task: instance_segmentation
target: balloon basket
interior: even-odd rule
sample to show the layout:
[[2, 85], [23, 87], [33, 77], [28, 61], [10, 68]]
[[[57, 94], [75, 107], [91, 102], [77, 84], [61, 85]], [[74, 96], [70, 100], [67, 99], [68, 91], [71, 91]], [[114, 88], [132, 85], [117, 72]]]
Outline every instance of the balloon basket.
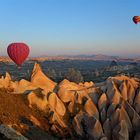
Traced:
[[21, 66], [20, 66], [17, 67], [19, 71], [21, 68]]

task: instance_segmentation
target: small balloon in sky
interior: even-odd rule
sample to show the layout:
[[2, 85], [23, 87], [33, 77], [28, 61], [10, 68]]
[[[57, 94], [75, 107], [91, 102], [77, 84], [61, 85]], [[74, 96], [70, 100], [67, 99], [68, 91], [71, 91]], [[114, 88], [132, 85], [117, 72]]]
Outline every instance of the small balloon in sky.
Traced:
[[133, 17], [133, 21], [136, 25], [139, 21], [140, 23], [140, 16], [135, 16]]
[[20, 67], [21, 67], [22, 63], [25, 61], [28, 56], [30, 51], [28, 46], [24, 43], [11, 43], [7, 48], [7, 52], [10, 58]]

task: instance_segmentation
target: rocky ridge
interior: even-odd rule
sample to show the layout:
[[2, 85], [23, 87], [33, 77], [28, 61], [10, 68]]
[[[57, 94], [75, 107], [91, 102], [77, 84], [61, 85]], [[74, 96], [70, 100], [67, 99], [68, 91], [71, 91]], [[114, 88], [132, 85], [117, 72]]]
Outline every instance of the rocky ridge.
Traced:
[[[106, 81], [100, 84], [95, 84], [92, 82], [88, 82], [76, 84], [65, 79], [58, 84], [54, 82], [45, 75], [42, 71], [38, 63], [36, 63], [32, 72], [31, 79], [32, 80], [28, 81], [23, 79], [19, 81], [12, 81], [10, 74], [6, 73], [6, 76], [0, 78], [0, 86], [1, 90], [0, 95], [1, 103], [0, 116], [0, 121], [1, 123], [0, 128], [4, 126], [15, 131], [18, 137], [9, 137], [9, 134], [5, 133], [0, 129], [0, 133], [5, 136], [4, 137], [12, 139], [22, 139], [21, 136], [22, 136], [26, 139], [32, 139], [37, 140], [65, 138], [66, 139], [78, 139], [101, 140], [127, 140], [132, 139], [136, 140], [140, 139], [140, 79], [124, 76], [109, 77]], [[18, 105], [19, 110], [15, 109]]]

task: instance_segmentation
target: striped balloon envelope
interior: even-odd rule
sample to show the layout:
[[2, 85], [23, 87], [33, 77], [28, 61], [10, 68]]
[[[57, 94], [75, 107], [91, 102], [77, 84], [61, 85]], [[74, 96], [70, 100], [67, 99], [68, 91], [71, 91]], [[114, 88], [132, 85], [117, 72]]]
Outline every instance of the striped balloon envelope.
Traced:
[[133, 18], [133, 22], [136, 24], [140, 22], [140, 16], [134, 16]]
[[11, 43], [7, 48], [7, 52], [10, 58], [19, 66], [21, 66], [24, 61], [25, 61], [28, 56], [30, 51], [28, 46], [24, 43]]

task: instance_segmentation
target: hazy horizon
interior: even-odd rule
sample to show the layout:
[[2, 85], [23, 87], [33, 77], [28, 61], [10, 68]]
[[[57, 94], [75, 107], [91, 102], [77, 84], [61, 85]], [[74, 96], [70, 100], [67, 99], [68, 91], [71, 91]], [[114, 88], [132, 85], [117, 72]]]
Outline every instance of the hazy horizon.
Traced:
[[[46, 55], [45, 54], [43, 55], [44, 54], [38, 55], [31, 55], [27, 57], [32, 57], [30, 58], [34, 57], [32, 58], [36, 57], [40, 58], [38, 57], [73, 57], [71, 56], [75, 57], [78, 56], [76, 57], [81, 56], [81, 57], [88, 56], [86, 57], [90, 56], [88, 57], [92, 56], [97, 55], [95, 56], [101, 55], [111, 57], [117, 57], [127, 59], [127, 58], [132, 59], [138, 59], [136, 58], [140, 59], [140, 55], [132, 55], [134, 54], [128, 55], [118, 55], [104, 54], [93, 54], [87, 53], [89, 54], [84, 53], [86, 54], [52, 54], [48, 55], [50, 54]], [[4, 55], [0, 55], [0, 57], [10, 57], [6, 54]]]
[[132, 22], [132, 16], [140, 14], [140, 1], [136, 0], [135, 1], [129, 0], [119, 0], [115, 1], [111, 0], [102, 1], [96, 0], [48, 0], [44, 1], [34, 0], [26, 0], [22, 1], [14, 0], [5, 0], [1, 2], [0, 9], [0, 15], [1, 19], [0, 26], [1, 30], [0, 55], [7, 56], [7, 47], [10, 43], [15, 42], [24, 42], [29, 45], [31, 51], [29, 57], [35, 56], [48, 55], [64, 55], [97, 54], [101, 54], [113, 56], [135, 57], [140, 56], [140, 24], [136, 25]]

